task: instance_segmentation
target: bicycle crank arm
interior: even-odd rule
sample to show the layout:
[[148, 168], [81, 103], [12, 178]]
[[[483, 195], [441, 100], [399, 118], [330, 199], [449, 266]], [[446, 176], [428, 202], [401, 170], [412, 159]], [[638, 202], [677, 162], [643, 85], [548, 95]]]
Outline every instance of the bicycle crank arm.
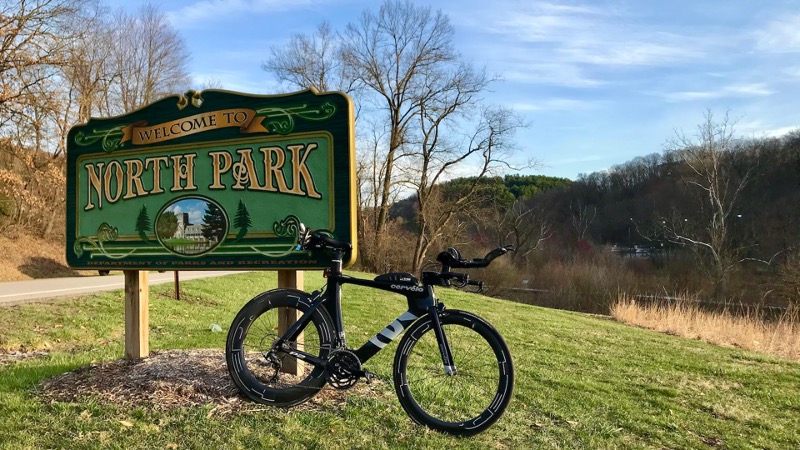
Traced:
[[376, 374], [368, 370], [361, 370], [356, 373], [356, 375], [360, 378], [364, 378], [366, 383], [370, 384], [372, 380], [376, 378]]

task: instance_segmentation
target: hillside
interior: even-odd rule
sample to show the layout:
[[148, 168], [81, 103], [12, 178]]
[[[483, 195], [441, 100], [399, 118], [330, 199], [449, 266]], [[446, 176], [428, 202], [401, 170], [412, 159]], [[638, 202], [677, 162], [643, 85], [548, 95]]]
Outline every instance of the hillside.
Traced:
[[66, 265], [65, 251], [63, 242], [38, 238], [19, 232], [13, 231], [0, 237], [0, 246], [3, 250], [4, 255], [0, 262], [0, 282], [7, 281], [25, 280], [39, 278], [51, 278], [90, 275], [97, 273], [93, 271], [74, 271]]
[[[156, 396], [141, 395], [146, 400], [131, 407], [119, 389], [116, 402], [104, 396], [56, 400], [42, 399], [36, 387], [46, 378], [72, 370], [104, 361], [105, 384], [131, 380], [125, 373], [139, 366], [106, 364], [122, 356], [123, 310], [120, 292], [13, 308], [13, 314], [0, 313], [0, 354], [23, 350], [33, 357], [18, 362], [0, 358], [0, 413], [6, 418], [0, 426], [0, 448], [239, 448], [257, 446], [268, 448], [503, 448], [797, 448], [800, 443], [800, 364], [793, 362], [625, 326], [602, 317], [538, 308], [450, 290], [439, 290], [447, 307], [471, 310], [485, 317], [503, 334], [513, 354], [517, 377], [514, 397], [508, 411], [494, 427], [471, 439], [458, 439], [421, 429], [408, 419], [397, 402], [391, 382], [391, 367], [395, 343], [366, 365], [379, 376], [377, 382], [344, 394], [321, 394], [321, 400], [288, 410], [246, 404], [238, 410], [229, 406], [236, 398], [213, 397], [214, 390], [184, 382], [173, 389], [175, 395], [204, 394], [212, 396], [204, 405], [178, 407]], [[274, 273], [252, 273], [185, 283], [181, 303], [171, 299], [166, 286], [155, 286], [150, 290], [151, 349], [213, 349], [202, 354], [221, 356], [226, 334], [209, 331], [213, 322], [226, 328], [241, 305], [255, 294], [276, 285]], [[404, 300], [362, 288], [346, 286], [344, 295], [345, 323], [351, 345], [358, 346], [405, 310]], [[197, 377], [207, 372], [215, 384], [225, 380], [225, 371], [190, 366], [182, 368]], [[164, 389], [171, 377], [163, 370], [150, 371], [163, 377], [143, 381], [143, 389]], [[324, 280], [317, 274], [306, 274], [307, 289], [320, 287]], [[171, 368], [197, 360], [175, 356]]]

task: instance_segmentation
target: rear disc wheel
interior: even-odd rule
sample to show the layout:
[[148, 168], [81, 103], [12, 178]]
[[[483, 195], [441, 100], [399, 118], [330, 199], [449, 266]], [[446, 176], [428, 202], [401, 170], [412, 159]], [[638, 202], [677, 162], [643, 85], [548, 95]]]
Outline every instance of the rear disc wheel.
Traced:
[[[316, 394], [326, 383], [325, 368], [312, 365], [273, 347], [278, 338], [279, 323], [286, 317], [298, 318], [312, 307], [309, 294], [296, 290], [280, 289], [260, 294], [245, 305], [235, 318], [229, 331], [226, 344], [226, 359], [229, 373], [242, 394], [255, 402], [277, 406], [292, 406], [306, 401]], [[302, 336], [289, 344], [296, 349], [326, 360], [332, 344], [332, 328], [330, 318], [322, 308], [316, 308], [303, 332]]]

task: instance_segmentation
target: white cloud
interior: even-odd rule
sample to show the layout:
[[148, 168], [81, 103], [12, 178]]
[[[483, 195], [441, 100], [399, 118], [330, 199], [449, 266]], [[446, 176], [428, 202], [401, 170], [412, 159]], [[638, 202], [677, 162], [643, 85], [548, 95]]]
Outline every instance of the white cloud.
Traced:
[[800, 14], [793, 14], [773, 21], [769, 23], [761, 30], [755, 32], [755, 36], [758, 48], [763, 51], [773, 53], [777, 53], [800, 52]]
[[694, 36], [687, 36], [661, 30], [655, 25], [639, 26], [630, 23], [631, 18], [589, 7], [570, 7], [548, 4], [533, 4], [528, 11], [519, 11], [512, 15], [505, 15], [484, 26], [494, 33], [531, 44], [546, 44], [552, 48], [551, 52], [559, 61], [606, 66], [635, 66], [640, 65], [655, 66], [703, 56], [708, 53], [702, 46], [715, 42], [706, 36], [700, 41]]
[[567, 111], [586, 110], [595, 108], [598, 106], [598, 102], [590, 102], [581, 100], [564, 98], [552, 98], [539, 101], [514, 103], [509, 106], [515, 110], [523, 112], [528, 111]]
[[800, 66], [792, 66], [794, 67], [789, 67], [785, 69], [784, 68], [784, 73], [790, 77], [792, 78], [796, 78], [800, 79]]
[[785, 135], [791, 132], [800, 130], [800, 126], [794, 125], [795, 126], [790, 126], [775, 128], [768, 129], [764, 130], [764, 134], [769, 137], [780, 137]]
[[[693, 48], [678, 42], [645, 42], [609, 41], [600, 42], [590, 41], [576, 43], [572, 46], [561, 51], [572, 60], [588, 64], [618, 66], [656, 66], [665, 65], [687, 59], [693, 59], [701, 57], [704, 53], [697, 47]], [[679, 39], [670, 39], [676, 41]]]
[[549, 164], [556, 165], [565, 165], [586, 162], [595, 162], [604, 160], [609, 158], [607, 155], [594, 154], [594, 155], [579, 156], [547, 161], [545, 161]]
[[247, 15], [275, 13], [295, 9], [301, 9], [313, 5], [322, 3], [318, 0], [295, 0], [291, 1], [279, 0], [204, 0], [167, 13], [167, 17], [176, 28], [191, 28], [195, 26], [203, 26], [204, 22], [223, 18]]
[[744, 136], [765, 137], [781, 137], [793, 131], [800, 129], [800, 125], [779, 126], [773, 123], [767, 123], [762, 120], [753, 120], [745, 122], [739, 122], [736, 127], [737, 133]]
[[503, 74], [505, 80], [531, 84], [542, 84], [575, 88], [592, 88], [617, 84], [637, 71], [637, 76], [649, 69], [671, 68], [722, 61], [742, 46], [743, 38], [732, 35], [726, 30], [698, 26], [681, 28], [679, 32], [665, 22], [648, 20], [645, 16], [630, 9], [616, 9], [615, 4], [598, 6], [592, 3], [563, 4], [532, 1], [522, 3], [496, 0], [490, 4], [473, 2], [450, 13], [459, 30], [465, 30], [471, 37], [472, 46], [469, 53], [477, 59], [488, 61], [490, 68]]
[[733, 94], [738, 94], [744, 96], [767, 96], [771, 95], [775, 92], [769, 88], [766, 84], [762, 83], [750, 83], [748, 84], [737, 84], [726, 87], [727, 91]]
[[222, 85], [221, 89], [230, 91], [241, 92], [256, 94], [272, 94], [283, 91], [278, 83], [267, 72], [263, 72], [263, 77], [259, 79], [254, 78], [252, 72], [243, 70], [233, 70], [222, 69], [209, 71], [192, 73], [192, 77], [196, 86], [200, 86], [205, 82], [209, 80], [216, 80]]
[[697, 91], [684, 91], [667, 93], [662, 95], [667, 102], [679, 102], [705, 100], [736, 97], [736, 98], [747, 97], [761, 97], [770, 96], [776, 92], [763, 83], [744, 83], [742, 84], [731, 84], [717, 89]]
[[508, 59], [503, 65], [504, 70], [503, 77], [506, 80], [516, 82], [534, 84], [552, 84], [562, 86], [583, 88], [599, 86], [605, 83], [587, 75], [585, 70], [576, 64], [564, 63], [542, 63], [530, 61]]
[[535, 10], [542, 14], [553, 13], [571, 13], [578, 14], [601, 15], [608, 15], [608, 9], [591, 7], [586, 5], [569, 5], [544, 2], [539, 2], [534, 5]]
[[204, 211], [203, 211], [196, 209], [193, 209], [189, 210], [189, 219], [190, 223], [195, 224], [204, 223], [203, 221]]

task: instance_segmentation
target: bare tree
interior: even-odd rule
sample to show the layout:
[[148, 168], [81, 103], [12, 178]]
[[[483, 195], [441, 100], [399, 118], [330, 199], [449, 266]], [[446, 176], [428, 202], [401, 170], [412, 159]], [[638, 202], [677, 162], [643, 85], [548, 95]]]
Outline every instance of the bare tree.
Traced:
[[487, 207], [478, 209], [470, 216], [479, 230], [479, 235], [493, 246], [512, 244], [515, 250], [510, 256], [514, 262], [527, 261], [531, 253], [540, 248], [544, 242], [552, 236], [552, 223], [547, 217], [543, 206], [537, 206], [533, 203], [522, 198], [516, 198], [510, 205], [493, 202]]
[[207, 78], [202, 82], [198, 91], [209, 90], [220, 90], [225, 88], [221, 80], [211, 77], [213, 78]]
[[[375, 238], [370, 241], [380, 245], [385, 234], [391, 206], [399, 189], [410, 188], [418, 196], [419, 230], [414, 259], [417, 266], [432, 243], [452, 218], [455, 211], [470, 199], [465, 198], [443, 212], [429, 206], [442, 204], [437, 201], [427, 202], [436, 196], [435, 184], [452, 174], [456, 167], [471, 165], [473, 171], [483, 176], [500, 166], [510, 147], [506, 140], [521, 124], [516, 116], [507, 110], [485, 109], [482, 118], [469, 117], [467, 112], [481, 111], [478, 98], [491, 81], [484, 72], [473, 69], [453, 47], [453, 28], [447, 16], [428, 7], [417, 6], [408, 1], [386, 0], [376, 11], [366, 10], [357, 21], [349, 24], [341, 34], [334, 34], [326, 23], [321, 24], [312, 36], [295, 35], [284, 48], [272, 48], [272, 57], [263, 64], [264, 69], [275, 73], [281, 81], [300, 87], [337, 88], [355, 93], [362, 111], [369, 111], [374, 120], [368, 124], [373, 128], [372, 139], [361, 147], [359, 174], [371, 180], [360, 179], [362, 209], [369, 217], [365, 223]], [[463, 141], [456, 138], [455, 123], [475, 131]]]
[[[470, 102], [469, 98], [482, 89], [480, 78], [474, 79], [467, 72], [451, 80], [454, 87], [447, 101], [429, 104], [418, 117], [420, 124], [417, 128], [421, 141], [404, 149], [409, 160], [400, 168], [407, 177], [405, 182], [414, 188], [418, 205], [417, 223], [418, 227], [412, 268], [415, 272], [425, 259], [429, 249], [459, 212], [471, 207], [482, 180], [499, 168], [507, 166], [509, 155], [514, 149], [512, 135], [524, 124], [512, 111], [504, 108], [485, 108], [475, 130], [464, 144], [449, 143], [443, 136], [446, 127], [460, 107]], [[477, 174], [465, 191], [461, 192], [459, 198], [447, 199], [441, 198], [438, 185], [448, 173], [457, 167], [469, 164]]]
[[545, 212], [541, 209], [535, 209], [521, 199], [517, 199], [501, 218], [501, 229], [507, 230], [503, 240], [498, 242], [498, 246], [509, 242], [514, 245], [516, 251], [511, 255], [514, 260], [521, 259], [526, 260], [531, 253], [540, 248], [543, 243], [552, 236], [552, 224], [547, 218]]
[[572, 227], [576, 234], [576, 241], [579, 242], [585, 240], [589, 229], [596, 217], [597, 213], [597, 207], [594, 205], [590, 206], [579, 200], [574, 203], [570, 201], [570, 208], [569, 206]]
[[117, 113], [129, 112], [166, 96], [188, 88], [190, 81], [187, 69], [189, 55], [185, 42], [169, 23], [157, 7], [151, 4], [145, 4], [135, 16], [119, 11], [113, 18], [114, 44], [111, 60], [114, 70], [119, 76], [111, 88], [113, 95], [109, 102], [110, 106], [118, 109]]
[[30, 95], [33, 88], [55, 76], [55, 67], [63, 63], [64, 50], [69, 44], [70, 31], [68, 26], [70, 19], [86, 1], [74, 0], [18, 0], [1, 2], [0, 11], [0, 127], [20, 113], [20, 104], [24, 105], [26, 101], [24, 97]]
[[321, 22], [311, 36], [300, 34], [294, 34], [285, 46], [275, 46], [271, 48], [271, 58], [262, 63], [262, 69], [274, 73], [280, 81], [301, 88], [312, 88], [322, 91], [339, 90], [345, 92], [351, 92], [354, 87], [354, 79], [346, 75], [341, 56], [341, 42], [337, 35], [331, 28], [329, 22]]
[[704, 121], [698, 125], [696, 133], [692, 136], [676, 131], [676, 135], [667, 145], [668, 150], [675, 152], [688, 169], [688, 173], [684, 178], [688, 188], [694, 193], [696, 212], [692, 217], [680, 217], [662, 218], [665, 236], [671, 242], [690, 247], [706, 262], [705, 266], [716, 283], [718, 295], [724, 293], [730, 272], [739, 261], [744, 247], [735, 243], [731, 235], [732, 220], [735, 216], [743, 190], [748, 186], [754, 174], [755, 165], [739, 167], [733, 164], [733, 158], [742, 148], [743, 141], [735, 136], [735, 121], [726, 113], [720, 122], [715, 121], [711, 110], [704, 114]]
[[[108, 115], [106, 97], [110, 86], [119, 79], [120, 74], [116, 72], [111, 62], [114, 46], [112, 29], [105, 8], [98, 6], [84, 10], [82, 15], [71, 21], [75, 36], [65, 55], [65, 62], [61, 70], [61, 75], [66, 82], [64, 88], [71, 104], [78, 110], [74, 112], [69, 108], [64, 108], [63, 121], [69, 126], [88, 121], [92, 115]], [[68, 117], [73, 113], [77, 117]]]
[[[85, 121], [93, 114], [109, 115], [120, 113], [173, 91], [175, 86], [188, 80], [184, 68], [187, 58], [185, 46], [154, 7], [146, 7], [138, 18], [110, 25], [104, 9], [94, 0], [19, 0], [3, 2], [0, 8], [0, 110], [2, 166], [0, 170], [0, 195], [14, 202], [14, 222], [40, 234], [63, 233], [63, 203], [65, 137], [69, 128], [77, 122]], [[116, 64], [122, 61], [146, 62], [141, 66]], [[128, 106], [123, 105], [121, 92], [130, 93]]]
[[428, 7], [418, 7], [409, 2], [388, 0], [382, 4], [377, 13], [365, 10], [358, 22], [349, 24], [343, 34], [342, 50], [345, 67], [350, 71], [349, 76], [365, 89], [365, 94], [385, 116], [389, 126], [385, 154], [385, 168], [381, 172], [379, 187], [376, 193], [378, 208], [375, 223], [375, 233], [378, 240], [383, 233], [388, 219], [391, 193], [395, 186], [395, 165], [398, 159], [403, 157], [403, 147], [409, 144], [409, 131], [423, 113], [423, 109], [435, 101], [442, 93], [431, 85], [432, 76], [439, 77], [454, 66], [458, 67], [459, 55], [452, 46], [453, 30], [447, 17], [439, 11], [434, 12]]

